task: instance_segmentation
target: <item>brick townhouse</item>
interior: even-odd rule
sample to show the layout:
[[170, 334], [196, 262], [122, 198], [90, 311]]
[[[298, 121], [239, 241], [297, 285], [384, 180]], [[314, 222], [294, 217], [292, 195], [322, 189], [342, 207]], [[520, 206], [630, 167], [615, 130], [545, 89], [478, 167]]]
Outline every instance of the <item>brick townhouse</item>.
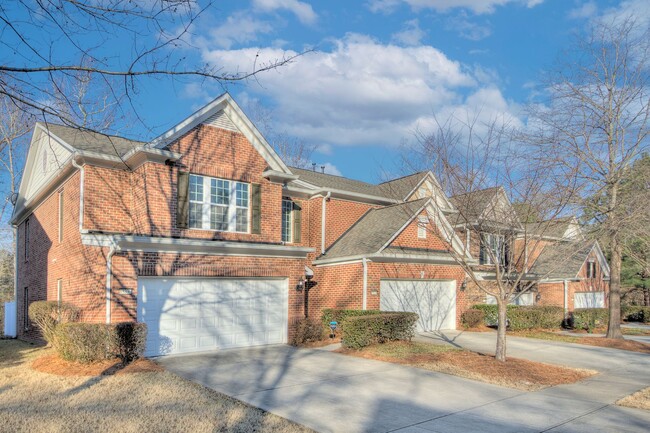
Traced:
[[23, 339], [38, 336], [27, 315], [30, 302], [47, 299], [79, 305], [83, 321], [105, 323], [137, 320], [148, 324], [147, 355], [156, 355], [289, 342], [294, 324], [307, 315], [318, 319], [324, 307], [415, 311], [420, 315], [419, 330], [456, 328], [462, 312], [474, 301], [467, 295], [464, 270], [451, 258], [450, 250], [474, 260], [448, 218], [457, 211], [429, 171], [378, 184], [373, 184], [287, 166], [228, 94], [224, 94], [152, 141], [141, 142], [41, 122], [35, 126], [12, 222], [16, 229], [18, 332]]
[[[443, 214], [452, 208], [430, 173], [423, 173], [378, 185], [287, 167], [227, 93], [223, 95], [148, 144], [52, 124], [36, 124], [12, 221], [17, 233], [17, 291], [19, 336], [29, 338], [37, 335], [27, 316], [29, 302], [46, 299], [73, 303], [81, 308], [83, 321], [112, 323], [137, 319], [148, 324], [147, 355], [288, 342], [293, 324], [306, 315], [317, 318], [323, 308], [421, 309], [420, 329], [453, 328], [466, 304], [460, 288], [465, 275], [446, 252], [450, 246], [463, 249], [458, 238], [445, 240], [429, 227], [446, 220]], [[427, 294], [418, 303], [414, 306], [415, 294]]]

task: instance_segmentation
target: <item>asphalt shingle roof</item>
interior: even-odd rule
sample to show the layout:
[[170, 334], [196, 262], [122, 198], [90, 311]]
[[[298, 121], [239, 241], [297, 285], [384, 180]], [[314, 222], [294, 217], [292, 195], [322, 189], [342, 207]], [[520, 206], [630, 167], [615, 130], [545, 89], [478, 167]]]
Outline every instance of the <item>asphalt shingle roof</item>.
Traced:
[[525, 229], [528, 234], [561, 239], [567, 231], [574, 218], [572, 217], [563, 217], [541, 222], [529, 223], [524, 224]]
[[529, 271], [529, 273], [538, 275], [543, 278], [571, 279], [577, 276], [589, 253], [594, 247], [594, 241], [585, 241], [581, 242], [559, 242], [545, 247]]
[[472, 221], [477, 221], [498, 193], [500, 187], [493, 187], [486, 189], [460, 194], [450, 197], [450, 201], [459, 212], [459, 218], [461, 216], [467, 220]]
[[426, 172], [422, 172], [385, 182], [378, 185], [334, 175], [321, 173], [316, 171], [293, 167], [289, 169], [295, 174], [299, 176], [299, 179], [319, 187], [339, 190], [397, 200], [404, 200], [409, 192], [415, 188], [426, 174]]
[[143, 146], [144, 142], [128, 139], [123, 137], [107, 135], [103, 134], [57, 124], [48, 123], [42, 125], [54, 135], [76, 149], [84, 151], [90, 151], [112, 156], [122, 157], [135, 148]]
[[429, 199], [425, 198], [396, 205], [389, 206], [377, 209], [372, 209], [363, 216], [327, 250], [325, 255], [320, 258], [327, 259], [372, 254], [377, 252], [420, 210]]

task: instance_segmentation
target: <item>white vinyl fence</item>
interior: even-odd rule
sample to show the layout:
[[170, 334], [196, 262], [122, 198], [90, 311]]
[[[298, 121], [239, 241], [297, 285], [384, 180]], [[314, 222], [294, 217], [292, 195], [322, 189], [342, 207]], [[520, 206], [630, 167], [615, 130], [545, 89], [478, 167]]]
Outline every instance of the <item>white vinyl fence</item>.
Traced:
[[16, 301], [4, 303], [4, 337], [11, 337], [15, 338], [17, 336], [16, 327]]

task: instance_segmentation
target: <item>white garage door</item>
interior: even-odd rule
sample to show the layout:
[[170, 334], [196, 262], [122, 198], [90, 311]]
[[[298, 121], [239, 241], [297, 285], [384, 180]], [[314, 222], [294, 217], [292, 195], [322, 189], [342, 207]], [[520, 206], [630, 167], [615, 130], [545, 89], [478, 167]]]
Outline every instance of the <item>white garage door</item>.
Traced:
[[148, 334], [145, 354], [149, 356], [202, 351], [225, 348], [287, 343], [288, 283], [286, 279], [213, 279], [187, 278], [138, 278], [138, 321], [146, 323], [148, 327]]
[[579, 292], [575, 293], [574, 298], [574, 308], [605, 308], [605, 293], [601, 291], [599, 292]]
[[382, 280], [380, 284], [380, 309], [384, 311], [402, 311], [415, 312], [420, 316], [417, 326], [418, 332], [456, 328], [456, 281], [407, 280]]

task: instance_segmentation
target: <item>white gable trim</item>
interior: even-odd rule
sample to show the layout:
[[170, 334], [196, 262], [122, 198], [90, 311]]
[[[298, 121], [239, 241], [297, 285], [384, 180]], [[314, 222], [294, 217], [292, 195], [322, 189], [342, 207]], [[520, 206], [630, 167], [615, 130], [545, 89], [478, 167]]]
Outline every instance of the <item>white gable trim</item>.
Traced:
[[198, 125], [203, 123], [218, 112], [223, 110], [230, 120], [249, 141], [267, 162], [272, 170], [288, 174], [292, 174], [289, 169], [259, 131], [243, 112], [233, 99], [227, 92], [220, 96], [181, 122], [150, 142], [149, 146], [157, 148], [161, 148], [176, 140]]
[[586, 256], [584, 261], [578, 270], [577, 275], [576, 273], [576, 278], [579, 278], [580, 272], [588, 260], [589, 256], [591, 252], [595, 252], [596, 257], [601, 267], [604, 277], [610, 277], [610, 269], [604, 254], [597, 241], [595, 241], [594, 245]]
[[414, 188], [408, 193], [404, 199], [406, 201], [414, 194], [427, 179], [430, 179], [433, 185], [434, 193], [436, 198], [440, 197], [445, 204], [445, 210], [451, 210], [455, 208], [453, 206], [442, 189], [433, 172], [429, 170], [422, 178]]
[[[504, 190], [500, 185], [497, 192], [493, 197], [491, 202], [492, 209], [496, 209], [497, 204], [499, 204], [494, 202], [500, 199], [504, 199], [510, 209], [513, 216], [514, 224], [517, 229], [524, 229], [520, 222], [510, 200]], [[479, 221], [485, 218], [485, 215], [488, 209], [486, 206], [483, 210], [479, 218]], [[512, 226], [509, 223], [508, 226]]]

